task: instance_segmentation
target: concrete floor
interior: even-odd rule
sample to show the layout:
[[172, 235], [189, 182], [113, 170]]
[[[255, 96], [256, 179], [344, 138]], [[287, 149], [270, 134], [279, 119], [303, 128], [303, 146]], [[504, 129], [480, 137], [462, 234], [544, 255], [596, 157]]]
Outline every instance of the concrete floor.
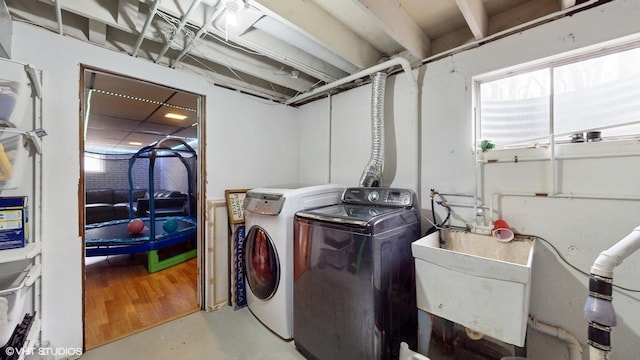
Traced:
[[[245, 308], [235, 311], [226, 306], [216, 311], [210, 312], [200, 311], [88, 351], [81, 356], [80, 360], [117, 360], [140, 359], [169, 360], [211, 359], [220, 360], [302, 360], [306, 359], [295, 349], [293, 341], [284, 341], [265, 327]], [[437, 348], [430, 355], [431, 360], [448, 360], [454, 358], [441, 355]]]
[[129, 359], [180, 360], [201, 359], [230, 360], [260, 359], [265, 360], [305, 360], [295, 349], [293, 341], [285, 342], [265, 327], [245, 308], [235, 311], [228, 307], [224, 307], [219, 310], [211, 312], [200, 311], [195, 313], [88, 351], [81, 356], [81, 360], [125, 360]]

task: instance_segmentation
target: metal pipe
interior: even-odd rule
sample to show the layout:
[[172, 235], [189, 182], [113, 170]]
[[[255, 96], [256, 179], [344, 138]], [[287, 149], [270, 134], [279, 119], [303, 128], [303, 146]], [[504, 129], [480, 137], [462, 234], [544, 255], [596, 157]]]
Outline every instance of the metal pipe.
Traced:
[[384, 97], [387, 74], [382, 72], [377, 72], [373, 75], [372, 84], [371, 109], [371, 150], [370, 159], [362, 173], [359, 183], [361, 187], [382, 187], [382, 174], [384, 162]]
[[170, 46], [171, 42], [176, 38], [178, 33], [183, 29], [187, 22], [189, 17], [197, 7], [200, 4], [201, 0], [194, 0], [185, 14], [180, 21], [178, 25], [159, 53], [154, 62], [158, 63], [161, 58], [167, 51]]
[[171, 66], [173, 69], [187, 54], [187, 53], [191, 51], [196, 42], [200, 39], [203, 34], [207, 35], [206, 34], [213, 23], [220, 15], [226, 8], [223, 6], [218, 6], [212, 15], [208, 18], [206, 22], [199, 30], [191, 41], [186, 45], [182, 51], [176, 58], [173, 62]]
[[130, 56], [136, 56], [144, 38], [146, 31], [150, 25], [155, 14], [156, 13], [160, 3], [160, 0], [154, 0], [153, 4], [142, 28], [133, 50]]

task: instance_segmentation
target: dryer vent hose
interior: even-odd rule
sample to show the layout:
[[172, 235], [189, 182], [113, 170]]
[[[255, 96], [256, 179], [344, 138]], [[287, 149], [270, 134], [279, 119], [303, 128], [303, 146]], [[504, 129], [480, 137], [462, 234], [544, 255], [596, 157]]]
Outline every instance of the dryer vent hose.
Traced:
[[383, 72], [377, 72], [372, 77], [371, 119], [372, 144], [370, 159], [361, 176], [360, 183], [361, 187], [382, 187], [382, 173], [384, 162], [384, 97], [387, 74]]

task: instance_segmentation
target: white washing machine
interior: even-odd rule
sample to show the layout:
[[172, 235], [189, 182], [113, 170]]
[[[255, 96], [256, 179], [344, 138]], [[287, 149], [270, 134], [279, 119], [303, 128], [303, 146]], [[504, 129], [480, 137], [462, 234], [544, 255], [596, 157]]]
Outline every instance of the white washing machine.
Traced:
[[267, 327], [283, 339], [288, 340], [293, 339], [293, 218], [297, 211], [340, 203], [345, 186], [333, 184], [304, 186], [299, 185], [279, 186], [253, 189], [247, 192], [244, 203], [245, 228], [247, 229], [243, 251], [245, 280], [247, 285], [247, 305], [250, 311]]

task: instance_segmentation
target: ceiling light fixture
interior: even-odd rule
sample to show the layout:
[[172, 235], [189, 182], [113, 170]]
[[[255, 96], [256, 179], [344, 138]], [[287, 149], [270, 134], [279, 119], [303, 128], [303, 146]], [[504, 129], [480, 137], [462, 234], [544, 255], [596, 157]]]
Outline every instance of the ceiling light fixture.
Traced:
[[186, 115], [182, 115], [173, 113], [168, 113], [164, 116], [167, 118], [179, 120], [183, 120], [187, 118], [187, 116]]
[[130, 145], [137, 146], [139, 146], [144, 145], [141, 142], [131, 141], [127, 143]]
[[237, 19], [238, 5], [236, 1], [235, 0], [231, 0], [226, 3], [226, 15], [225, 19], [226, 25], [235, 26], [237, 25]]

